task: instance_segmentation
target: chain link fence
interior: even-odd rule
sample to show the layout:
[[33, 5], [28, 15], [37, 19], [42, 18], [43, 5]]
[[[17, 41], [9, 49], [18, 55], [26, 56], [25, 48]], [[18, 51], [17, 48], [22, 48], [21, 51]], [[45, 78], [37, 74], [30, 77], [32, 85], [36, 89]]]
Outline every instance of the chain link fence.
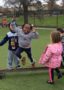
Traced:
[[32, 23], [37, 26], [44, 27], [64, 27], [64, 10], [44, 10], [42, 11], [41, 11], [37, 12], [39, 11], [33, 12], [29, 12], [29, 23]]

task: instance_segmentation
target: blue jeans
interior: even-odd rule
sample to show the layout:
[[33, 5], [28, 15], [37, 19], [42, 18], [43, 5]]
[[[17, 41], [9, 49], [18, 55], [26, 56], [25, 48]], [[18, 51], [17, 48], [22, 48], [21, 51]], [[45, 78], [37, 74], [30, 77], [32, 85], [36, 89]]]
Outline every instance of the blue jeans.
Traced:
[[19, 58], [15, 55], [15, 51], [13, 51], [9, 50], [8, 53], [8, 67], [12, 67], [12, 66], [14, 60], [14, 62], [17, 67], [19, 64]]

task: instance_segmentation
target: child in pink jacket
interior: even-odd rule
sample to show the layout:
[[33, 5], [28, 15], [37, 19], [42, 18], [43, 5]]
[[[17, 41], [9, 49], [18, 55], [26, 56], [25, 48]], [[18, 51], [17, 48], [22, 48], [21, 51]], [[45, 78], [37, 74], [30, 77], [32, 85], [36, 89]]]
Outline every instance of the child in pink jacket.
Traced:
[[45, 52], [43, 52], [40, 58], [39, 63], [45, 65], [43, 66], [48, 67], [49, 71], [49, 80], [47, 81], [49, 84], [53, 84], [54, 82], [54, 69], [57, 73], [58, 77], [58, 79], [62, 77], [62, 74], [59, 69], [61, 65], [62, 57], [62, 45], [60, 35], [61, 34], [57, 31], [55, 31], [51, 33], [51, 41], [53, 42], [46, 47]]

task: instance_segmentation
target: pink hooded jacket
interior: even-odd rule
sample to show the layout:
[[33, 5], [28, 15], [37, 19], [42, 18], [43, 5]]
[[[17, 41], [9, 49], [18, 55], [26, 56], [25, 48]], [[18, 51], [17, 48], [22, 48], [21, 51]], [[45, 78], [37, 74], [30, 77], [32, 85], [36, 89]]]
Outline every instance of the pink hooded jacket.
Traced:
[[40, 58], [39, 63], [44, 65], [44, 66], [52, 68], [56, 68], [61, 66], [62, 56], [62, 43], [61, 42], [57, 43], [49, 44], [44, 53], [43, 52]]

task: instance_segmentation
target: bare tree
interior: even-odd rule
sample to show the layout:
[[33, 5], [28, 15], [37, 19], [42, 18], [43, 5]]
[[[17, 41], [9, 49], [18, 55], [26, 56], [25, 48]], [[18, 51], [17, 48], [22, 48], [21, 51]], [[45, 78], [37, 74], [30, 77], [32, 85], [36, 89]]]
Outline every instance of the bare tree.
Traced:
[[56, 2], [56, 1], [60, 1], [58, 0], [43, 0], [48, 3], [48, 8], [49, 10], [53, 10], [55, 8]]
[[48, 6], [48, 9], [51, 16], [53, 12], [55, 10], [57, 10], [57, 6], [56, 1], [60, 1], [58, 0], [45, 0], [43, 1], [47, 2]]
[[41, 1], [38, 0], [36, 3], [35, 7], [36, 7], [37, 12], [37, 16], [40, 21], [41, 21], [41, 20], [43, 16], [43, 6], [41, 2]]
[[22, 4], [23, 5], [24, 13], [24, 23], [28, 23], [28, 8], [29, 4], [34, 0], [5, 0], [5, 4], [12, 5], [13, 5], [13, 6], [17, 4], [18, 6], [19, 4], [19, 10]]
[[62, 7], [64, 10], [64, 0], [62, 0]]

